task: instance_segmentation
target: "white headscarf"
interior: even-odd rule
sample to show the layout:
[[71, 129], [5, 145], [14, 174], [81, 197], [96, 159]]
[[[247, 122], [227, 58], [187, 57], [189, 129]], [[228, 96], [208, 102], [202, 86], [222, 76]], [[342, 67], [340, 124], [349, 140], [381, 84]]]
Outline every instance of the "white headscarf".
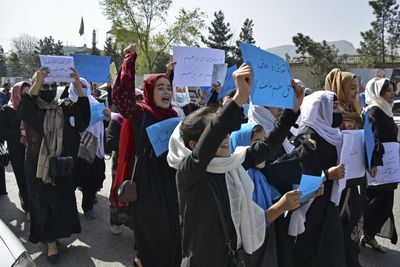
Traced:
[[384, 85], [385, 81], [390, 81], [386, 78], [382, 78], [377, 77], [373, 78], [367, 83], [365, 91], [366, 103], [368, 105], [368, 109], [375, 106], [381, 109], [387, 116], [392, 117], [393, 117], [393, 114], [392, 109], [393, 105], [387, 102], [380, 94]]
[[[261, 125], [266, 133], [269, 133], [274, 127], [275, 122], [276, 120], [271, 111], [266, 108], [265, 107], [256, 105], [250, 104], [248, 115], [248, 121], [251, 122]], [[293, 151], [294, 147], [288, 140], [286, 137], [282, 144], [287, 154]]]
[[[242, 244], [245, 251], [250, 254], [262, 246], [265, 238], [266, 224], [266, 212], [252, 200], [254, 186], [252, 181], [248, 174], [242, 166], [246, 155], [247, 147], [237, 147], [231, 156], [227, 158], [214, 158], [209, 164], [207, 168], [207, 172], [214, 173], [225, 174], [227, 189], [229, 197], [231, 215], [235, 228], [237, 236], [237, 248]], [[178, 169], [181, 162], [192, 153], [185, 145], [180, 135], [180, 123], [175, 129], [170, 139], [167, 160], [169, 164], [172, 168]]]
[[327, 91], [318, 91], [310, 95], [305, 98], [301, 106], [301, 110], [300, 131], [307, 126], [313, 129], [325, 140], [330, 144], [335, 146], [339, 156], [340, 152], [342, 143], [342, 136], [341, 132], [339, 128], [332, 128], [333, 112], [333, 105], [335, 93]]
[[[97, 145], [96, 152], [96, 156], [101, 159], [103, 158], [105, 153], [104, 150], [104, 126], [103, 121], [100, 121], [88, 127], [85, 131], [87, 131], [91, 133], [96, 137], [98, 142]], [[90, 85], [85, 79], [81, 77], [80, 81], [88, 88], [83, 90], [85, 94], [88, 98], [90, 106], [95, 105], [100, 103], [90, 94], [91, 90], [91, 86]], [[68, 91], [69, 93], [69, 98], [73, 103], [77, 102], [78, 98], [77, 92], [75, 88], [73, 83], [71, 83]], [[74, 118], [71, 118], [71, 124], [74, 125]]]

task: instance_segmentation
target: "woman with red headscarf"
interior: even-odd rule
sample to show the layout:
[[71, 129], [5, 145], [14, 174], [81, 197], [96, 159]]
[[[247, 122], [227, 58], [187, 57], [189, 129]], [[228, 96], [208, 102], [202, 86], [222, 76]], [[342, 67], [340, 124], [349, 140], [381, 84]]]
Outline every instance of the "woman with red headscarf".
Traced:
[[21, 205], [24, 211], [28, 213], [29, 212], [28, 203], [28, 196], [26, 183], [24, 170], [26, 139], [24, 128], [17, 111], [22, 99], [22, 95], [26, 93], [30, 88], [30, 84], [26, 82], [18, 82], [12, 87], [9, 102], [0, 109], [0, 140], [5, 140], [7, 143], [11, 162], [18, 186]]
[[125, 58], [113, 88], [113, 100], [118, 110], [124, 118], [121, 130], [119, 158], [116, 177], [113, 184], [110, 199], [113, 204], [119, 207], [129, 204], [117, 202], [116, 191], [120, 184], [131, 176], [133, 154], [138, 157], [134, 179], [137, 187], [137, 200], [131, 204], [133, 208], [133, 226], [137, 255], [134, 262], [135, 266], [154, 267], [167, 267], [180, 266], [181, 256], [181, 243], [179, 217], [179, 210], [175, 178], [175, 170], [168, 165], [166, 158], [167, 152], [157, 157], [155, 154], [146, 132], [148, 126], [179, 115], [171, 107], [172, 94], [171, 85], [166, 75], [152, 75], [144, 81], [143, 94], [144, 100], [140, 103], [135, 102], [135, 63], [137, 55], [135, 45], [131, 45], [124, 50]]

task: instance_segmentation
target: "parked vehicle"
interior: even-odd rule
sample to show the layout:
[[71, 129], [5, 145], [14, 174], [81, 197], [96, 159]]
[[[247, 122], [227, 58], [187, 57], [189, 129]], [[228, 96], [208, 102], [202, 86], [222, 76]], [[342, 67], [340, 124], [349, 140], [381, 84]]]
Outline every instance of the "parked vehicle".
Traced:
[[0, 265], [7, 267], [36, 267], [34, 262], [24, 247], [19, 240], [14, 234], [0, 218]]

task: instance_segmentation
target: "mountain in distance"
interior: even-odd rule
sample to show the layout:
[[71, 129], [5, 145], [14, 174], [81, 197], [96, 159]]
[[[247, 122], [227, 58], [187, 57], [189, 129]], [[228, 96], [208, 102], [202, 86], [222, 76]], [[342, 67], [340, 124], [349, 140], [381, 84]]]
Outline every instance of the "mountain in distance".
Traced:
[[[284, 45], [275, 47], [269, 48], [267, 48], [266, 51], [270, 52], [279, 56], [283, 58], [285, 58], [285, 54], [287, 54], [292, 58], [296, 57], [300, 57], [301, 55], [296, 53], [296, 49], [294, 45]], [[334, 45], [339, 51], [339, 55], [347, 54], [348, 55], [357, 55], [357, 53], [356, 49], [352, 43], [348, 41], [344, 40], [338, 40], [340, 41], [336, 41], [328, 42], [329, 45]]]

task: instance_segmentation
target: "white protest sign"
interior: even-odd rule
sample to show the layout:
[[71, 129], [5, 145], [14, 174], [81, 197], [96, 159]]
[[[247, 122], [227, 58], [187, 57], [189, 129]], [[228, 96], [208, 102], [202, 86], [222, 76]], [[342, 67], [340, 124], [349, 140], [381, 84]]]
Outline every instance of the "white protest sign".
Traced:
[[342, 130], [343, 140], [340, 157], [340, 164], [343, 164], [345, 167], [345, 176], [341, 179], [334, 183], [334, 187], [338, 190], [333, 190], [331, 196], [331, 200], [335, 203], [339, 203], [342, 191], [346, 188], [347, 180], [357, 178], [364, 177], [365, 173], [365, 158], [364, 135], [364, 130]]
[[174, 76], [174, 85], [179, 87], [184, 86], [212, 86], [212, 80], [213, 68], [214, 64], [225, 64], [225, 53], [223, 50], [207, 48], [178, 47], [173, 47], [173, 60], [177, 63], [175, 67]]
[[217, 82], [219, 82], [221, 87], [223, 86], [225, 79], [228, 65], [226, 64], [214, 64], [213, 68], [212, 79], [212, 85], [217, 84]]
[[367, 171], [368, 185], [378, 185], [390, 183], [396, 183], [400, 182], [400, 144], [396, 142], [390, 142], [386, 143], [383, 143], [385, 154], [384, 152], [383, 159], [383, 166], [377, 166], [377, 174], [375, 177], [371, 177]]
[[40, 61], [42, 67], [47, 67], [49, 70], [49, 74], [46, 78], [45, 81], [46, 83], [53, 82], [72, 82], [74, 78], [70, 78], [71, 70], [71, 68], [74, 68], [74, 61], [73, 57], [65, 56], [57, 56], [39, 55]]
[[340, 159], [340, 164], [343, 164], [345, 167], [345, 178], [340, 180], [364, 177], [365, 173], [365, 158], [364, 135], [364, 130], [345, 130], [347, 131], [342, 131], [343, 135], [343, 141]]

